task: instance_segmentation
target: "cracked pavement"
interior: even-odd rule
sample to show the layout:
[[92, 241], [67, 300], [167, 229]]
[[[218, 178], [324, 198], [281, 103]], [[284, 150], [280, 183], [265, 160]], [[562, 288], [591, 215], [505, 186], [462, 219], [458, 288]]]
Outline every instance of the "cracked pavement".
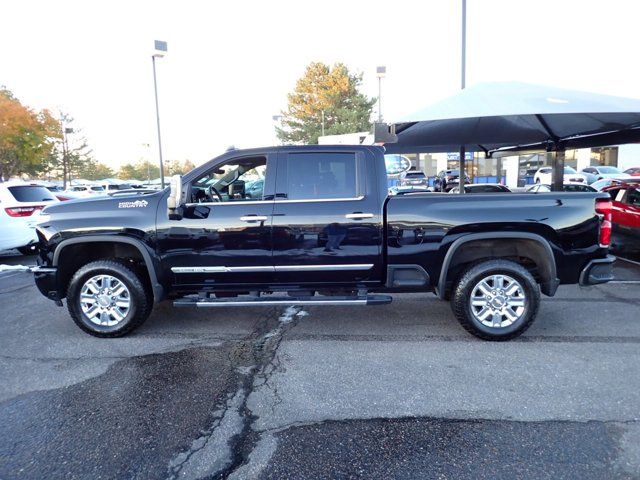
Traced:
[[[208, 310], [173, 309], [168, 303], [157, 306], [149, 320], [130, 337], [102, 340], [81, 333], [63, 310], [38, 294], [28, 273], [0, 274], [0, 479], [27, 478], [228, 478], [232, 479], [339, 478], [640, 478], [640, 284], [612, 284], [593, 288], [561, 287], [556, 298], [544, 298], [538, 319], [524, 337], [508, 343], [486, 343], [469, 336], [455, 321], [448, 306], [431, 295], [399, 295], [391, 305], [380, 307], [245, 308]], [[622, 273], [632, 278], [637, 272], [626, 264]]]

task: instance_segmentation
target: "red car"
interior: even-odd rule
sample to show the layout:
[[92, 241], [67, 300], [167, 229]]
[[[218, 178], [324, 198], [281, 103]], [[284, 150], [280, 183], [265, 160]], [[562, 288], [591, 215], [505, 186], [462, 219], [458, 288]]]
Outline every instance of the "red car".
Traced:
[[640, 179], [636, 179], [608, 187], [603, 190], [610, 194], [612, 201], [612, 212], [613, 234], [612, 248], [617, 249], [622, 252], [631, 252], [635, 253], [640, 252]]
[[640, 167], [633, 167], [624, 171], [623, 173], [636, 177], [640, 176]]

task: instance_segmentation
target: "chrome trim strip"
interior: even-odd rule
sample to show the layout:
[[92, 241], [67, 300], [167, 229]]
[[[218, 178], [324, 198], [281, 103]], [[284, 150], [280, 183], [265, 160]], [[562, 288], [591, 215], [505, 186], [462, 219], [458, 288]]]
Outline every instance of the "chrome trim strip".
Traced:
[[225, 302], [215, 301], [212, 302], [202, 301], [191, 302], [187, 301], [175, 301], [172, 305], [177, 306], [216, 307], [237, 306], [276, 306], [285, 305], [289, 306], [294, 305], [367, 305], [367, 299], [347, 300], [337, 300], [333, 301], [329, 300], [297, 300], [293, 297], [292, 299], [282, 300], [234, 301], [223, 301]]
[[363, 200], [365, 197], [361, 195], [357, 197], [347, 198], [338, 198], [316, 199], [298, 199], [300, 200], [292, 199], [280, 199], [276, 198], [275, 201], [277, 203], [298, 203], [321, 202], [327, 202], [350, 201], [356, 201]]
[[33, 273], [54, 273], [58, 270], [57, 269], [56, 267], [46, 267], [37, 266], [33, 267], [30, 267], [29, 270]]
[[350, 219], [360, 219], [373, 218], [374, 215], [371, 213], [350, 213], [352, 214], [347, 214], [346, 213], [345, 218]]
[[259, 272], [286, 272], [309, 271], [347, 271], [370, 270], [375, 264], [339, 264], [337, 265], [299, 265], [273, 266], [245, 266], [237, 267], [213, 266], [172, 267], [171, 270], [174, 273], [236, 273]]
[[273, 272], [275, 271], [273, 266], [255, 266], [237, 267], [215, 266], [196, 266], [192, 267], [172, 267], [171, 270], [174, 273], [234, 273], [257, 272]]
[[343, 264], [341, 265], [297, 265], [275, 266], [275, 272], [280, 272], [312, 271], [343, 271], [366, 270], [370, 270], [375, 265], [371, 264]]
[[274, 200], [253, 200], [249, 201], [243, 201], [221, 202], [212, 202], [190, 203], [183, 204], [188, 207], [203, 206], [210, 206], [241, 205], [245, 205], [268, 204], [273, 204]]
[[237, 205], [250, 205], [274, 203], [298, 203], [321, 202], [353, 201], [363, 200], [365, 198], [364, 194], [357, 197], [345, 198], [310, 199], [283, 199], [275, 198], [275, 200], [258, 200], [244, 201], [222, 202], [187, 203], [184, 205], [188, 207], [201, 206], [214, 206]]

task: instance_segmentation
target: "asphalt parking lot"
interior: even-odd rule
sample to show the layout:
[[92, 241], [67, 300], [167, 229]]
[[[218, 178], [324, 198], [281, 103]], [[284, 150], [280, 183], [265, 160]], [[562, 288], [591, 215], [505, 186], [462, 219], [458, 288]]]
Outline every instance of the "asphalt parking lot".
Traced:
[[[0, 479], [28, 478], [231, 478], [235, 479], [334, 478], [595, 478], [640, 478], [640, 282], [640, 265], [620, 261], [616, 270], [620, 282], [586, 289], [575, 286], [561, 287], [556, 297], [544, 299], [538, 319], [522, 338], [506, 343], [487, 343], [470, 336], [455, 322], [448, 305], [429, 295], [399, 295], [391, 305], [379, 307], [310, 307], [191, 310], [160, 304], [141, 329], [126, 338], [102, 340], [84, 334], [70, 320], [66, 312], [37, 293], [30, 274], [13, 272], [0, 273]], [[0, 263], [15, 264], [31, 261], [28, 257], [2, 257]]]

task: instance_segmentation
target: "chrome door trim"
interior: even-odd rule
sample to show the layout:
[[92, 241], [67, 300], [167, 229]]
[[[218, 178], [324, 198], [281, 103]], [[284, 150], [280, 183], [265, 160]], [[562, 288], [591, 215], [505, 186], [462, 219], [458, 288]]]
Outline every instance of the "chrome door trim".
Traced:
[[172, 267], [171, 270], [174, 273], [235, 273], [258, 272], [286, 272], [309, 271], [359, 271], [370, 270], [375, 265], [371, 264], [339, 264], [337, 265], [299, 265], [273, 266], [245, 266], [237, 267], [215, 266]]
[[275, 272], [280, 272], [312, 271], [343, 271], [366, 270], [370, 270], [375, 265], [371, 264], [343, 264], [341, 265], [297, 265], [275, 266]]
[[357, 197], [343, 198], [335, 198], [313, 199], [282, 199], [276, 198], [274, 203], [306, 203], [313, 202], [317, 203], [324, 202], [329, 202], [352, 201], [359, 201], [365, 198], [363, 195]]
[[258, 215], [245, 215], [247, 216], [243, 216], [239, 217], [240, 220], [246, 222], [266, 221], [268, 220], [268, 216]]
[[374, 214], [370, 213], [350, 213], [352, 214], [347, 214], [346, 213], [345, 218], [350, 219], [364, 219], [373, 218]]
[[195, 266], [191, 267], [172, 267], [171, 270], [174, 273], [236, 273], [259, 272], [273, 272], [275, 271], [273, 266], [245, 266], [237, 267], [215, 266]]

